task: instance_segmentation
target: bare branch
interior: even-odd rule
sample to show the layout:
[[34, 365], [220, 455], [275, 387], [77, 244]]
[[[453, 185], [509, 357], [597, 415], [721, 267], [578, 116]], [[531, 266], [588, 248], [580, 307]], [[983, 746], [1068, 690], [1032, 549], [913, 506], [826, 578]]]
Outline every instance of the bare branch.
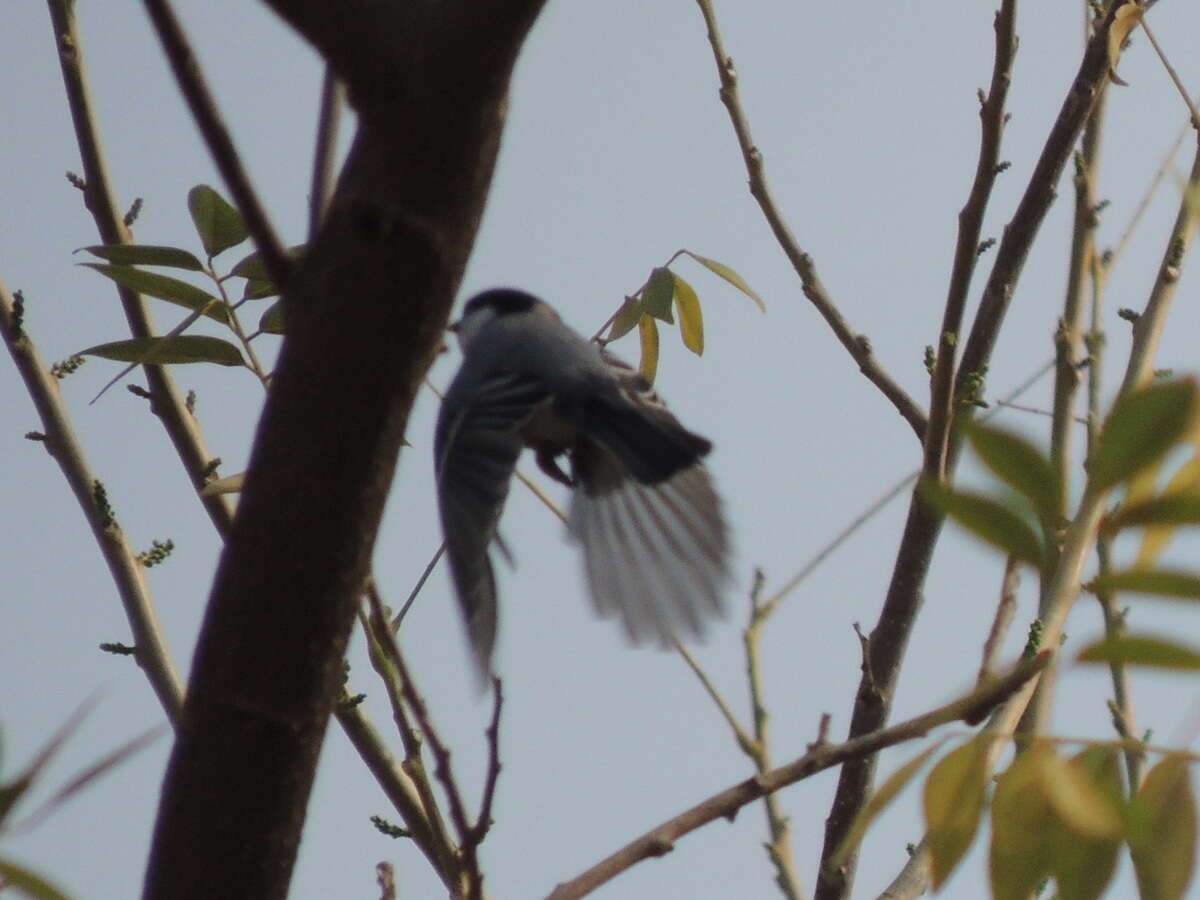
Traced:
[[205, 84], [193, 52], [168, 0], [144, 0], [145, 6], [194, 119], [259, 251], [264, 264], [276, 285], [286, 292], [293, 266], [285, 253], [242, 164], [229, 133]]
[[994, 61], [990, 87], [986, 95], [980, 92], [980, 147], [975, 177], [966, 202], [959, 214], [959, 227], [938, 345], [936, 364], [932, 379], [928, 438], [925, 442], [924, 472], [935, 478], [943, 478], [948, 436], [953, 417], [956, 364], [964, 311], [979, 251], [982, 223], [999, 169], [1001, 139], [1007, 116], [1005, 107], [1018, 41], [1015, 31], [1016, 0], [1004, 0], [994, 19], [995, 41]]
[[977, 683], [981, 684], [991, 677], [996, 666], [1002, 647], [1004, 638], [1013, 620], [1016, 610], [1016, 594], [1020, 580], [1019, 563], [1015, 557], [1009, 556], [1003, 577], [1000, 597], [991, 627], [983, 648], [982, 659]]
[[135, 657], [145, 673], [169, 720], [178, 723], [183, 703], [183, 691], [159, 625], [153, 600], [144, 576], [144, 569], [117, 522], [96, 501], [96, 485], [100, 484], [91, 470], [62, 402], [58, 386], [41, 359], [25, 325], [19, 326], [14, 316], [13, 298], [0, 282], [0, 332], [38, 412], [44, 432], [44, 445], [58, 464], [78, 503], [108, 566], [131, 628], [135, 644]]
[[1200, 134], [1197, 134], [1197, 147], [1187, 184], [1183, 190], [1177, 215], [1163, 255], [1157, 276], [1145, 308], [1133, 326], [1133, 343], [1128, 364], [1121, 388], [1122, 394], [1146, 383], [1152, 376], [1153, 363], [1169, 309], [1182, 271], [1182, 265], [1193, 234], [1195, 193], [1200, 185]]
[[585, 896], [638, 862], [670, 852], [679, 838], [719, 818], [732, 819], [743, 806], [833, 766], [876, 753], [881, 749], [928, 734], [934, 728], [957, 720], [976, 720], [987, 711], [1010, 696], [1037, 675], [1050, 660], [1050, 652], [1044, 652], [1030, 659], [1021, 661], [1004, 676], [941, 707], [897, 725], [839, 744], [819, 744], [788, 764], [738, 783], [662, 823], [572, 880], [561, 883], [548, 895], [548, 900], [572, 900]]
[[340, 703], [335, 713], [345, 732], [392, 804], [402, 818], [413, 840], [446, 886], [451, 887], [454, 883], [453, 870], [445, 870], [445, 859], [454, 855], [445, 853], [447, 848], [437, 846], [420, 797], [413, 781], [403, 769], [397, 765], [380, 737], [358, 707]]
[[867, 337], [851, 328], [821, 282], [813, 258], [800, 247], [775, 202], [765, 175], [763, 156], [753, 140], [747, 117], [741, 103], [733, 60], [726, 53], [711, 0], [697, 0], [705, 22], [720, 80], [720, 97], [728, 112], [741, 150], [749, 177], [751, 193], [759, 204], [776, 238], [801, 280], [803, 292], [817, 310], [858, 365], [861, 372], [880, 390], [912, 428], [919, 439], [923, 439], [926, 426], [926, 415], [882, 367], [874, 355]]

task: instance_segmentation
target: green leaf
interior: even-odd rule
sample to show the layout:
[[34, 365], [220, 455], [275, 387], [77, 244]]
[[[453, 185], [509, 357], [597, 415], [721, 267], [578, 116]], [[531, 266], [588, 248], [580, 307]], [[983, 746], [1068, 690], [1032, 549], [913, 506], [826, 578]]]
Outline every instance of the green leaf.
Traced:
[[243, 300], [250, 300], [261, 299], [274, 296], [278, 296], [280, 292], [276, 285], [272, 282], [266, 281], [248, 280], [245, 284], [242, 297]]
[[1193, 419], [1196, 407], [1196, 386], [1190, 379], [1148, 385], [1146, 388], [1123, 395], [1116, 402], [1106, 421], [1087, 464], [1087, 468], [1093, 487], [1106, 490], [1129, 478], [1162, 456], [1182, 438]]
[[703, 317], [699, 299], [694, 289], [676, 273], [671, 272], [674, 282], [674, 300], [679, 319], [679, 325], [682, 341], [687, 348], [697, 355], [703, 355], [704, 345]]
[[229, 366], [244, 366], [245, 362], [239, 349], [229, 342], [213, 337], [193, 335], [181, 335], [173, 337], [139, 338], [108, 343], [88, 348], [80, 353], [120, 361], [155, 365], [206, 362]]
[[169, 267], [195, 271], [203, 271], [203, 265], [193, 254], [186, 250], [174, 247], [130, 244], [117, 244], [113, 245], [94, 245], [80, 248], [111, 263], [122, 265], [148, 265]]
[[0, 859], [0, 884], [13, 887], [27, 896], [36, 900], [69, 900], [66, 894], [62, 892], [39, 875], [8, 860]]
[[642, 306], [646, 314], [669, 324], [673, 324], [672, 301], [674, 294], [674, 279], [670, 270], [662, 267], [658, 267], [653, 270], [641, 297]]
[[[1114, 874], [1121, 845], [1120, 834], [1092, 837], [1071, 830], [1063, 821], [1052, 822], [1046, 838], [1051, 850], [1051, 868], [1057, 883], [1059, 900], [1099, 900]], [[1119, 817], [1123, 806], [1122, 783], [1117, 752], [1114, 748], [1099, 745], [1088, 748], [1070, 759], [1067, 764], [1086, 777], [1113, 817]]]
[[988, 740], [986, 736], [973, 740], [949, 753], [935, 766], [926, 783], [924, 791], [924, 806], [928, 841], [931, 857], [933, 889], [939, 890], [971, 846], [983, 811], [987, 782], [986, 761]]
[[639, 370], [649, 383], [653, 385], [657, 370], [659, 355], [659, 338], [657, 325], [654, 319], [648, 316], [643, 316], [639, 321], [639, 334], [641, 346], [641, 356]]
[[248, 231], [240, 212], [208, 185], [196, 185], [188, 193], [188, 205], [195, 227], [205, 249], [210, 258], [229, 248], [241, 243], [248, 237]]
[[1189, 572], [1154, 569], [1135, 569], [1106, 574], [1097, 578], [1090, 583], [1091, 590], [1096, 593], [1128, 591], [1166, 597], [1179, 597], [1189, 599], [1200, 599], [1200, 577]]
[[[259, 251], [254, 251], [238, 262], [230, 271], [229, 275], [248, 279], [254, 281], [271, 282], [272, 278]], [[306, 243], [288, 247], [285, 252], [288, 257], [294, 260], [301, 258], [307, 247]]]
[[1019, 755], [997, 781], [991, 808], [992, 831], [989, 858], [989, 876], [994, 900], [1029, 900], [1036, 888], [1050, 872], [1050, 849], [1045, 839], [1046, 830], [1053, 823], [1050, 811], [1038, 787], [1040, 766], [1050, 749], [1039, 742]]
[[1185, 897], [1195, 863], [1197, 828], [1196, 804], [1190, 781], [1189, 762], [1184, 755], [1172, 755], [1166, 757], [1148, 772], [1130, 807], [1129, 841], [1141, 897], [1156, 900], [1180, 900]]
[[1044, 522], [1052, 523], [1061, 516], [1060, 505], [1061, 489], [1059, 480], [1047, 457], [1029, 441], [1010, 432], [977, 423], [968, 426], [966, 434], [973, 448], [992, 472], [1031, 502]]
[[80, 263], [85, 267], [91, 268], [120, 285], [136, 292], [181, 306], [193, 311], [205, 309], [204, 315], [223, 324], [229, 324], [229, 315], [227, 307], [220, 299], [189, 283], [167, 276], [127, 266], [92, 263]]
[[254, 251], [238, 262], [228, 273], [232, 276], [261, 281], [270, 281], [271, 277], [259, 251]]
[[275, 334], [285, 334], [283, 319], [283, 306], [282, 301], [276, 301], [261, 317], [258, 324], [259, 330], [266, 333]]
[[924, 479], [917, 488], [925, 500], [985, 541], [999, 548], [1009, 555], [1040, 568], [1043, 561], [1043, 551], [1041, 541], [1034, 529], [1016, 512], [994, 499], [977, 494], [953, 491], [930, 479]]
[[611, 342], [624, 336], [635, 328], [644, 314], [644, 308], [641, 301], [632, 297], [626, 297], [613, 320], [606, 341]]
[[763, 313], [767, 312], [765, 304], [759, 295], [753, 291], [744, 279], [731, 268], [712, 259], [688, 251], [684, 251], [689, 256], [735, 287], [754, 301]]
[[1129, 527], [1155, 525], [1200, 525], [1200, 497], [1193, 493], [1164, 495], [1145, 501], [1122, 507], [1106, 520], [1105, 527], [1110, 532]]
[[872, 823], [895, 799], [923, 767], [928, 760], [942, 745], [947, 738], [942, 738], [912, 759], [895, 772], [872, 794], [864, 808], [859, 812], [829, 863], [831, 867], [838, 868], [844, 863], [847, 857], [855, 851]]
[[1145, 635], [1126, 635], [1108, 638], [1092, 643], [1079, 652], [1075, 661], [1086, 663], [1105, 663], [1118, 662], [1127, 664], [1174, 670], [1200, 670], [1200, 650], [1173, 640]]

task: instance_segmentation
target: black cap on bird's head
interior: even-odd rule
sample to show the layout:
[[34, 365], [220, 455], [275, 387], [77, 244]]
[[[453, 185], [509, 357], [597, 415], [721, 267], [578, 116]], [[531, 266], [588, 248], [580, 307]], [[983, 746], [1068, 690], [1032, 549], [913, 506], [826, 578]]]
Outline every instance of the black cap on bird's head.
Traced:
[[480, 293], [468, 300], [464, 307], [463, 314], [464, 319], [480, 309], [487, 309], [498, 315], [527, 312], [536, 307], [541, 301], [529, 293], [513, 288], [495, 288]]

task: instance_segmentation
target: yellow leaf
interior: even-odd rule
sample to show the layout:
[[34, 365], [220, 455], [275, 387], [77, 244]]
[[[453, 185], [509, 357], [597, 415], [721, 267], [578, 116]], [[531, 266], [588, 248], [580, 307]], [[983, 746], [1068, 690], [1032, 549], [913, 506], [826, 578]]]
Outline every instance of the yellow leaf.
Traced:
[[985, 765], [989, 736], [981, 736], [952, 751], [937, 764], [926, 782], [924, 793], [924, 807], [932, 867], [932, 881], [935, 892], [944, 884], [973, 842], [983, 810], [987, 776]]
[[672, 272], [674, 283], [674, 292], [673, 297], [678, 315], [681, 338], [685, 346], [697, 355], [702, 355], [704, 348], [704, 336], [702, 310], [697, 293], [690, 285], [676, 273]]
[[761, 298], [736, 271], [724, 264], [710, 258], [685, 250], [685, 253], [736, 288], [754, 301], [763, 313], [767, 312], [765, 304]]
[[649, 383], [653, 384], [656, 376], [659, 357], [659, 338], [656, 320], [647, 315], [642, 317], [638, 322], [641, 347], [641, 357], [639, 370]]
[[1053, 754], [1047, 754], [1039, 771], [1039, 786], [1047, 803], [1068, 830], [1082, 838], [1093, 839], [1115, 839], [1121, 835], [1123, 823], [1118, 811], [1085, 767], [1078, 762], [1065, 760]]
[[1140, 4], [1132, 0], [1118, 9], [1111, 24], [1108, 36], [1108, 54], [1110, 69], [1109, 75], [1112, 81], [1120, 85], [1128, 84], [1117, 76], [1116, 70], [1121, 54], [1122, 48], [1131, 31], [1142, 21], [1143, 9]]
[[[1091, 838], [1079, 833], [1061, 820], [1051, 822], [1045, 836], [1051, 860], [1051, 869], [1056, 881], [1060, 900], [1098, 900], [1112, 879], [1122, 842], [1120, 833], [1107, 837]], [[1088, 748], [1067, 761], [1067, 765], [1074, 768], [1088, 779], [1096, 793], [1115, 815], [1119, 815], [1123, 805], [1123, 786], [1119, 768], [1117, 750], [1097, 744]]]
[[1039, 743], [1027, 748], [998, 779], [991, 807], [992, 834], [989, 861], [989, 873], [993, 897], [997, 900], [1027, 900], [1050, 871], [1049, 847], [1043, 836], [1052, 821], [1050, 810], [1037, 786], [1042, 762], [1050, 753], [1047, 745]]
[[1197, 815], [1195, 799], [1191, 785], [1188, 759], [1180, 754], [1166, 757], [1148, 773], [1130, 808], [1129, 841], [1141, 897], [1157, 900], [1181, 900], [1186, 894], [1195, 863], [1197, 828]]
[[940, 748], [947, 738], [942, 738], [904, 765], [889, 777], [870, 798], [864, 808], [859, 812], [838, 849], [828, 862], [831, 867], [838, 868], [857, 847], [874, 819], [886, 808], [917, 774], [932, 754]]
[[[1179, 526], [1165, 525], [1161, 526], [1149, 526], [1145, 530], [1134, 568], [1149, 568], [1155, 564], [1177, 531]], [[1163, 491], [1164, 497], [1175, 494], [1200, 493], [1200, 452], [1175, 474]]]

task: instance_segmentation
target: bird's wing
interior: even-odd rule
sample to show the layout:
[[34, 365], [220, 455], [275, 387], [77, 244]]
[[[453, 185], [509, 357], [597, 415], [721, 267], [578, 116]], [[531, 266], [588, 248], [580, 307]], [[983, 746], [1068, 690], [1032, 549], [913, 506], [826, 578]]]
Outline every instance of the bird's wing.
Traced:
[[601, 616], [618, 616], [634, 644], [650, 639], [668, 646], [675, 637], [699, 637], [709, 619], [723, 612], [724, 593], [729, 579], [729, 539], [719, 500], [706, 469], [698, 462], [657, 483], [647, 484], [629, 476], [615, 456], [591, 444], [586, 462], [588, 477], [572, 495], [569, 516], [569, 534], [582, 545], [586, 575], [594, 605]]
[[452, 387], [443, 404], [435, 435], [439, 505], [450, 568], [470, 638], [483, 677], [488, 677], [496, 633], [497, 609], [494, 577], [488, 554], [509, 489], [510, 480], [523, 445], [520, 429], [548, 398], [543, 383], [525, 375], [505, 375], [484, 380], [464, 398]]

